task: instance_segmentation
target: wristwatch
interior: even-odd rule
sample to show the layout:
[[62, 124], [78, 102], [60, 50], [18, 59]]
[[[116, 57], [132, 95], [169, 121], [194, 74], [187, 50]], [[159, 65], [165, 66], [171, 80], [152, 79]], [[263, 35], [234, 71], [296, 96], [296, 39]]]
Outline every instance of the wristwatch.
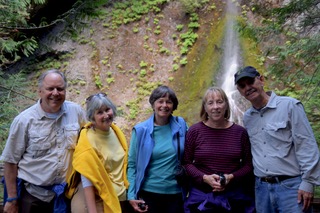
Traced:
[[14, 197], [10, 198], [8, 197], [6, 200], [6, 202], [11, 202], [19, 199], [17, 198], [19, 197]]

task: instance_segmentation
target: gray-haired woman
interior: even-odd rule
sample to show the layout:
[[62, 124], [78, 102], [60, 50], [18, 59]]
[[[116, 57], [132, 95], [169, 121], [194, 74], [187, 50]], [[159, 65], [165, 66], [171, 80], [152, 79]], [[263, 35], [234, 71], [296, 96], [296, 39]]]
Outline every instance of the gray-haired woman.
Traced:
[[113, 122], [116, 112], [116, 107], [107, 97], [106, 93], [99, 93], [86, 98], [87, 112], [87, 117], [90, 122], [86, 124], [79, 137], [78, 143], [75, 149], [72, 166], [75, 170], [69, 181], [70, 188], [67, 195], [72, 196], [71, 207], [71, 211], [76, 213], [89, 212], [109, 212], [118, 213], [127, 211], [126, 191], [128, 186], [128, 182], [126, 177], [127, 161], [127, 143], [124, 135], [120, 129]]

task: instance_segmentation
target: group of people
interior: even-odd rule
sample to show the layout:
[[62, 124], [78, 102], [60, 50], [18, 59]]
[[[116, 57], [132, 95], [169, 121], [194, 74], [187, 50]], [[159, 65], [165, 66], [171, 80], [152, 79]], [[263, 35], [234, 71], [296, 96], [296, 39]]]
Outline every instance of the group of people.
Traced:
[[[234, 76], [237, 89], [252, 105], [243, 116], [244, 127], [230, 121], [230, 107], [227, 95], [221, 88], [211, 87], [204, 93], [200, 113], [200, 121], [189, 127], [182, 117], [173, 115], [179, 104], [175, 91], [166, 86], [160, 86], [151, 92], [149, 99], [153, 112], [149, 118], [133, 127], [129, 147], [125, 136], [121, 130], [114, 122], [117, 112], [116, 107], [105, 93], [99, 93], [89, 96], [86, 100], [86, 113], [79, 105], [66, 100], [67, 81], [64, 74], [57, 70], [46, 71], [40, 77], [38, 83], [38, 93], [40, 97], [37, 103], [19, 114], [12, 122], [7, 142], [1, 157], [4, 162], [4, 212], [11, 213], [55, 212], [95, 213], [99, 212], [112, 213], [148, 212], [156, 213], [241, 212], [245, 213], [312, 212], [311, 204], [315, 186], [320, 184], [320, 167], [318, 146], [302, 105], [298, 100], [288, 97], [280, 96], [264, 90], [265, 79], [254, 67], [248, 66], [239, 70]], [[181, 164], [185, 173], [185, 184], [177, 183], [176, 172]]]

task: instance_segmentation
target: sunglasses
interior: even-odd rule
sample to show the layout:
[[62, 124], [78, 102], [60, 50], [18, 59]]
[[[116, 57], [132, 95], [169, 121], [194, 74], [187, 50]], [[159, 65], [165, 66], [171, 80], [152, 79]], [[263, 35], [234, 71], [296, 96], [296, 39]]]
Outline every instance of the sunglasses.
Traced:
[[93, 99], [91, 98], [98, 97], [107, 97], [107, 94], [102, 92], [89, 96], [90, 97], [86, 98], [86, 103], [91, 101]]
[[253, 85], [256, 79], [257, 78], [261, 79], [260, 78], [260, 76], [256, 76], [258, 77], [251, 78], [246, 78], [246, 80], [242, 82], [238, 83], [237, 84], [238, 87], [242, 89], [245, 88], [246, 85], [251, 85], [249, 86]]

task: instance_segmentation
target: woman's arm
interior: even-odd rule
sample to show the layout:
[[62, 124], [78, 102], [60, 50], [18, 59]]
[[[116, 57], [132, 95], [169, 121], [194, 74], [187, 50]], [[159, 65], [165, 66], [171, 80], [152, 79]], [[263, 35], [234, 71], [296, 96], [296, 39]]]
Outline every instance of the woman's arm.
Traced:
[[93, 185], [90, 180], [89, 180], [85, 177], [82, 175], [81, 174], [82, 187], [83, 185], [85, 199], [88, 210], [89, 213], [97, 213], [96, 205], [95, 194], [95, 189]]
[[137, 144], [135, 131], [133, 129], [131, 136], [129, 151], [128, 156], [128, 162], [127, 177], [130, 184], [129, 185], [128, 192], [127, 197], [128, 195], [128, 200], [134, 200], [138, 199], [135, 196], [135, 186], [136, 168], [136, 156], [137, 152], [136, 148]]
[[85, 187], [84, 189], [84, 193], [87, 206], [88, 210], [89, 213], [97, 213], [95, 198], [95, 196], [94, 187], [92, 186], [88, 186], [90, 187]]

